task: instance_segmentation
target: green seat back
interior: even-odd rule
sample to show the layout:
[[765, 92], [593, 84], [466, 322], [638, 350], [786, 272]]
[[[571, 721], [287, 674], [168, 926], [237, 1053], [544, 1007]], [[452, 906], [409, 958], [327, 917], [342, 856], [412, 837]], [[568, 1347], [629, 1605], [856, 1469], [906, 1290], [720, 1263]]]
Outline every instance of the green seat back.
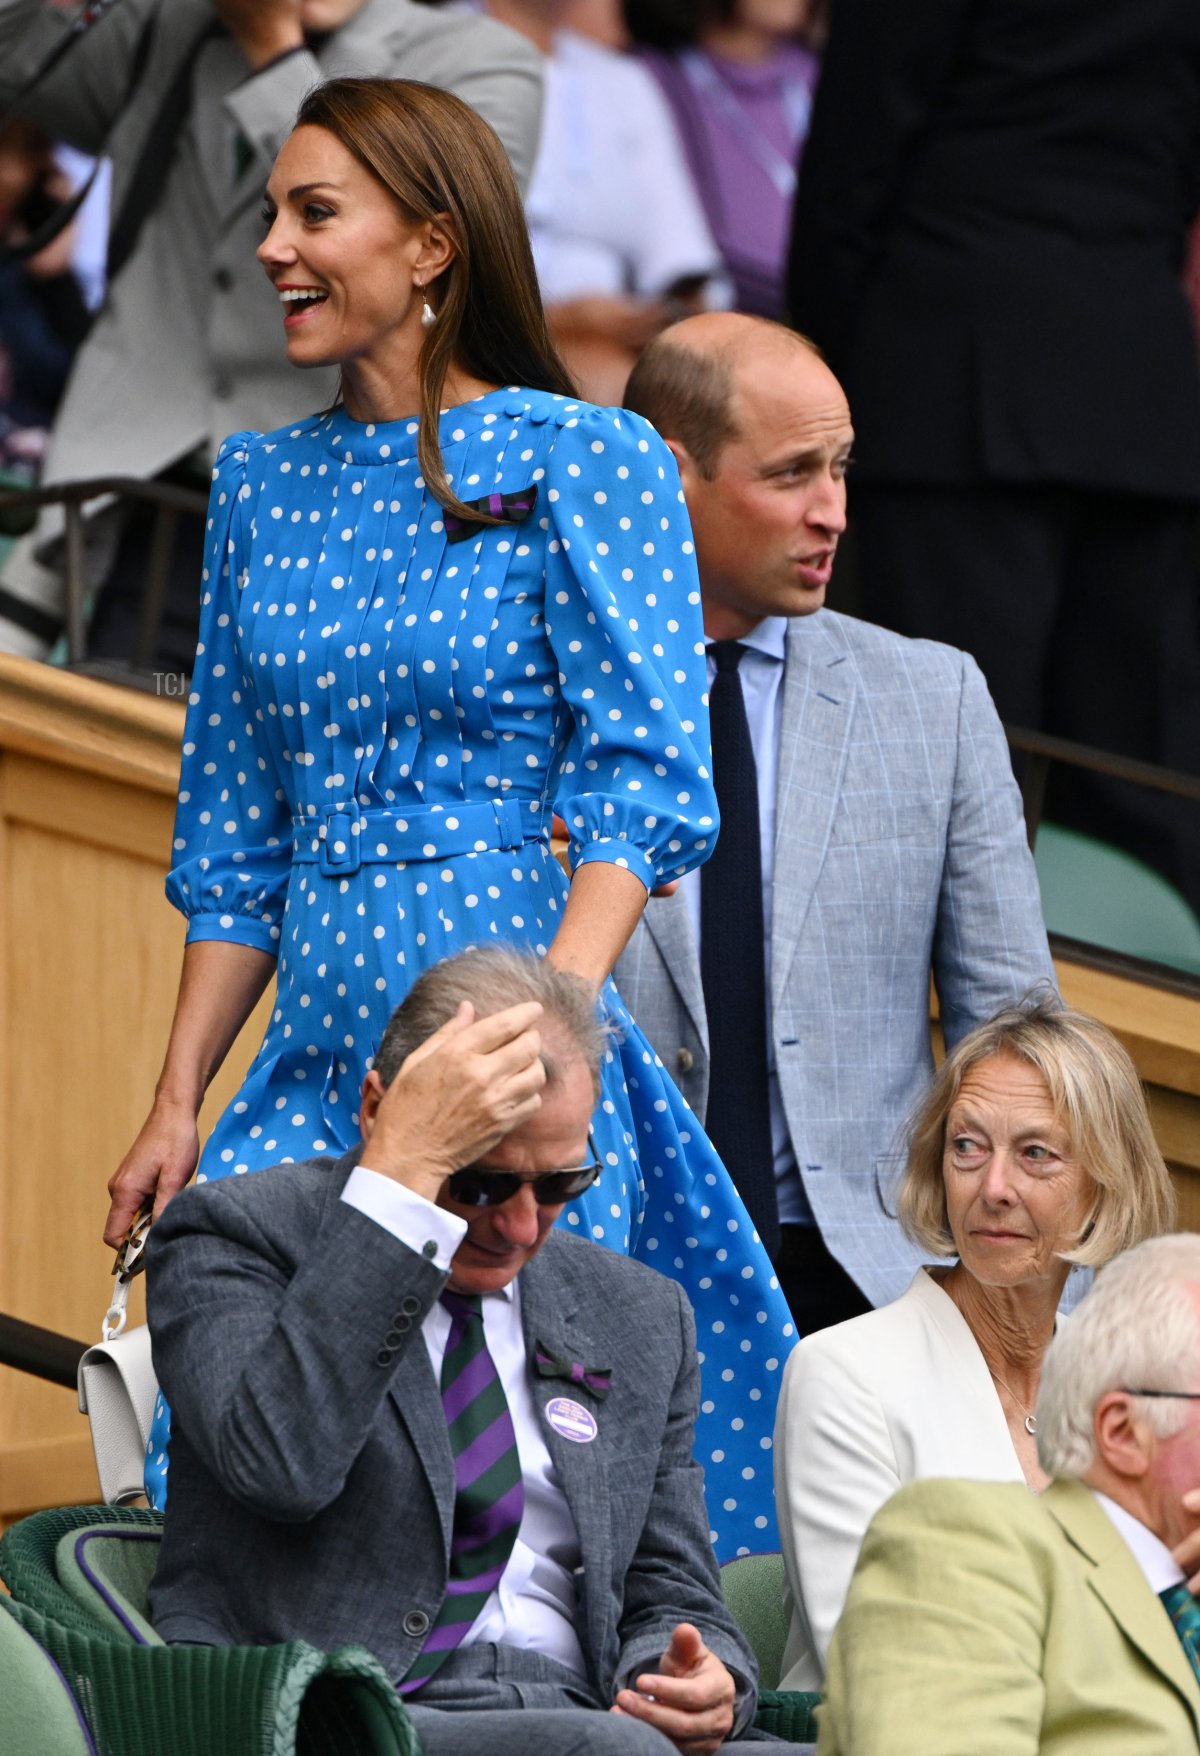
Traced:
[[776, 1552], [735, 1558], [721, 1567], [721, 1584], [725, 1603], [745, 1635], [758, 1661], [761, 1688], [775, 1691], [780, 1678], [786, 1633], [786, 1620], [783, 1607], [784, 1569], [782, 1555]]
[[1185, 899], [1159, 874], [1129, 854], [1102, 841], [1046, 822], [1038, 830], [1034, 856], [1048, 931], [1194, 973], [1200, 973], [1200, 921]]
[[146, 1595], [157, 1564], [161, 1540], [158, 1531], [105, 1524], [64, 1532], [55, 1549], [55, 1573], [64, 1590], [113, 1634], [145, 1644], [162, 1644], [148, 1618]]
[[50, 1655], [8, 1610], [7, 1600], [0, 1596], [0, 1751], [22, 1756], [96, 1756], [95, 1745], [64, 1676]]
[[[93, 1505], [47, 1509], [22, 1519], [0, 1535], [0, 1576], [15, 1599], [64, 1625], [119, 1641], [140, 1640], [131, 1628], [97, 1614], [98, 1597], [83, 1599], [66, 1589], [58, 1575], [58, 1550], [64, 1536], [102, 1527], [161, 1533], [162, 1515], [148, 1510]], [[134, 1605], [143, 1614], [145, 1605]]]

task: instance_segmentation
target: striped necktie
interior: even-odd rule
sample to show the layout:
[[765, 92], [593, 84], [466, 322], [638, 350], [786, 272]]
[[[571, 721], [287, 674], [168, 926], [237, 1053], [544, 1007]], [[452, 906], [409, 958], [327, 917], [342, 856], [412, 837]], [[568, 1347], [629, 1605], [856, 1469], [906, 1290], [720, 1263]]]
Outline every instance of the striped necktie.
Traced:
[[1166, 1589], [1158, 1594], [1173, 1624], [1181, 1644], [1190, 1661], [1194, 1673], [1200, 1682], [1200, 1604], [1183, 1582]]
[[456, 1474], [456, 1496], [446, 1596], [422, 1649], [399, 1689], [407, 1694], [420, 1687], [462, 1641], [501, 1578], [517, 1537], [524, 1506], [524, 1489], [514, 1427], [501, 1381], [486, 1343], [480, 1296], [443, 1291], [440, 1302], [451, 1314], [451, 1325], [442, 1367], [441, 1394]]

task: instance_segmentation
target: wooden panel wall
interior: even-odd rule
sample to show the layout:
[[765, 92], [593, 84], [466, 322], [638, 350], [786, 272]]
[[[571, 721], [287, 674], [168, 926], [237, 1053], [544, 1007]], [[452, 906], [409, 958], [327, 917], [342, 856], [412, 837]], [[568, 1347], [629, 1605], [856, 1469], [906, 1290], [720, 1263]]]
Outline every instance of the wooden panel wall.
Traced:
[[[182, 923], [164, 898], [183, 707], [0, 655], [0, 1311], [86, 1340], [95, 1339], [111, 1290], [110, 1254], [100, 1242], [107, 1181], [148, 1108], [171, 1016], [183, 935]], [[1163, 1148], [1179, 1180], [1183, 1224], [1200, 1230], [1200, 1004], [1067, 965], [1059, 973], [1070, 1001], [1104, 1018], [1126, 1040], [1148, 1085]], [[70, 1392], [0, 1368], [0, 1524], [37, 1506], [95, 1499], [98, 1492], [87, 1429]], [[245, 1029], [207, 1103], [201, 1131], [229, 1098], [262, 1035], [269, 995]], [[135, 1289], [132, 1321], [141, 1316], [140, 1289]]]
[[[0, 656], [0, 1311], [86, 1340], [99, 1339], [99, 1325], [111, 1294], [111, 1253], [100, 1243], [108, 1179], [147, 1111], [171, 1016], [183, 937], [182, 921], [164, 897], [183, 707]], [[37, 1506], [98, 1497], [88, 1427], [70, 1392], [10, 1370], [0, 1370], [0, 1522]], [[266, 1025], [262, 1009], [243, 1034], [205, 1106], [208, 1123], [232, 1092]], [[130, 1321], [142, 1317], [141, 1288], [135, 1282]]]

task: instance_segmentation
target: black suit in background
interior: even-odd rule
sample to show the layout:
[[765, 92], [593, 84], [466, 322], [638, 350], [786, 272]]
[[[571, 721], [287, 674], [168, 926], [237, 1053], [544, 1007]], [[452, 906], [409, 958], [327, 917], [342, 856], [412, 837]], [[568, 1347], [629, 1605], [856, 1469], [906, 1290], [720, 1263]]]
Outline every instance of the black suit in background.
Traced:
[[[950, 641], [977, 656], [1004, 719], [1200, 773], [1200, 653], [1196, 519], [1200, 496], [1200, 371], [1195, 333], [1180, 282], [1187, 226], [1200, 203], [1200, 4], [1188, 0], [837, 0], [799, 188], [789, 278], [792, 319], [824, 348], [847, 389], [859, 437], [851, 507], [860, 558], [863, 615], [909, 634]], [[1150, 857], [1200, 903], [1200, 817], [1076, 783], [1054, 814]]]

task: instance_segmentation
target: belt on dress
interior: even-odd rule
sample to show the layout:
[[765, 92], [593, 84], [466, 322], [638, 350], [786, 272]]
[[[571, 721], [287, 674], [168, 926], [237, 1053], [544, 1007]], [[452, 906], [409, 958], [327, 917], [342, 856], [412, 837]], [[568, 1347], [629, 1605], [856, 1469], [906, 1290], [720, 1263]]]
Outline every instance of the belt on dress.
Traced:
[[405, 811], [340, 804], [327, 806], [315, 815], [293, 817], [294, 862], [317, 864], [324, 876], [339, 877], [354, 873], [364, 864], [430, 861], [477, 852], [513, 850], [532, 840], [549, 840], [549, 814], [539, 801], [504, 799], [455, 805], [420, 807]]

